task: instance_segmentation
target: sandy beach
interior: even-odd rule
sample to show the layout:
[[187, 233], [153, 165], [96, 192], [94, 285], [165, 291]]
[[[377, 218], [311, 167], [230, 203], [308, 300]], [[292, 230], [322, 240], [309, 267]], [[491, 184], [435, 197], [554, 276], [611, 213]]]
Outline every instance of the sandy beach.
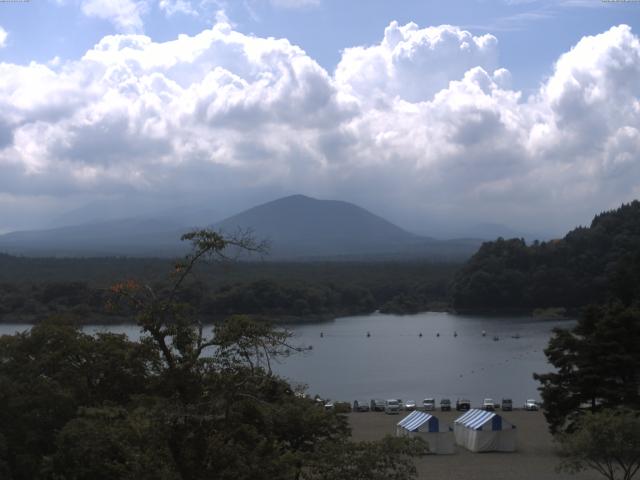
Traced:
[[[553, 440], [547, 429], [543, 413], [523, 411], [503, 412], [497, 411], [518, 428], [518, 444], [517, 451], [513, 453], [472, 453], [461, 447], [456, 446], [456, 453], [452, 455], [431, 455], [415, 460], [420, 479], [465, 480], [540, 480], [545, 479], [572, 480], [594, 480], [600, 478], [595, 472], [585, 472], [575, 475], [564, 473], [558, 473], [554, 470], [559, 461], [556, 455]], [[394, 434], [396, 425], [408, 412], [402, 412], [398, 415], [388, 415], [379, 412], [349, 413], [349, 421], [352, 428], [352, 436], [354, 440], [360, 441], [381, 439], [385, 434]], [[442, 421], [451, 423], [461, 414], [455, 411], [449, 412], [432, 412]]]

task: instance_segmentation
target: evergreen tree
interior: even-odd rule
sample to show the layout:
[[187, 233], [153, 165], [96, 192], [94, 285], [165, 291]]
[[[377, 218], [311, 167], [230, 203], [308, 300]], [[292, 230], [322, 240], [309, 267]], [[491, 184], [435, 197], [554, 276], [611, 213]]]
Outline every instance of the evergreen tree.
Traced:
[[541, 384], [540, 391], [543, 399], [545, 414], [552, 433], [573, 430], [576, 420], [586, 411], [594, 412], [601, 409], [622, 406], [640, 409], [640, 315], [640, 311], [617, 304], [606, 307], [590, 307], [572, 330], [556, 329], [545, 352], [550, 363], [556, 368], [556, 372], [533, 375]]

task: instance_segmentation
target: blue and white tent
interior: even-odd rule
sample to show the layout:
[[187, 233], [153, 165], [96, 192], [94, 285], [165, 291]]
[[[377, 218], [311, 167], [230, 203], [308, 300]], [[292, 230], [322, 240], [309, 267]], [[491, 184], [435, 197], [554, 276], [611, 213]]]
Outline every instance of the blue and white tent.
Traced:
[[517, 437], [516, 434], [516, 427], [494, 412], [476, 409], [472, 409], [467, 412], [454, 421], [454, 433], [456, 443], [474, 452], [486, 452], [490, 451], [511, 452], [516, 450]]
[[437, 417], [427, 413], [419, 411], [413, 411], [396, 425], [396, 435], [409, 437], [418, 436], [422, 438], [428, 443], [430, 452], [438, 454], [449, 454], [454, 453], [454, 442], [452, 429], [445, 425], [442, 425]]

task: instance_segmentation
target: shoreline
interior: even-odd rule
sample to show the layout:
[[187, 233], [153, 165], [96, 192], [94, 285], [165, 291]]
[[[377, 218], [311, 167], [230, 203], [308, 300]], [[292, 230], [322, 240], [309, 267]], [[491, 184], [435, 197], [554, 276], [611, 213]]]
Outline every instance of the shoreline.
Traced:
[[[266, 321], [278, 326], [329, 323], [341, 318], [352, 317], [358, 317], [374, 315], [407, 316], [421, 315], [427, 313], [446, 313], [456, 316], [480, 316], [494, 318], [528, 317], [540, 321], [551, 321], [574, 320], [580, 312], [569, 311], [557, 312], [558, 309], [548, 309], [526, 310], [521, 309], [499, 310], [459, 310], [436, 308], [418, 312], [404, 313], [381, 312], [380, 310], [361, 312], [341, 312], [305, 315], [301, 316], [284, 314], [276, 316], [249, 314], [237, 314], [247, 316], [258, 321]], [[62, 312], [45, 317], [37, 316], [30, 316], [26, 318], [8, 318], [8, 314], [0, 317], [0, 325], [10, 325], [14, 324], [27, 325], [36, 325], [48, 319], [58, 316], [69, 318], [70, 323], [75, 323], [80, 326], [117, 326], [138, 325], [134, 318], [125, 316], [114, 316], [95, 314], [91, 315], [85, 320], [80, 319], [78, 314], [67, 312]], [[233, 315], [216, 315], [207, 317], [203, 324], [210, 325], [220, 322]]]

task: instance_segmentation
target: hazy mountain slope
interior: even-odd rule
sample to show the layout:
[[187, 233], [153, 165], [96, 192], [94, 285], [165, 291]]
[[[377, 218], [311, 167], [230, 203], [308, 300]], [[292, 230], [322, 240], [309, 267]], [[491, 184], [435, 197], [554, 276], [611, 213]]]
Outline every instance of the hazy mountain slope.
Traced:
[[396, 258], [417, 256], [450, 257], [468, 256], [479, 246], [479, 242], [442, 242], [426, 237], [422, 237], [406, 231], [386, 220], [358, 206], [347, 202], [330, 200], [319, 200], [301, 195], [294, 195], [260, 205], [240, 213], [215, 224], [214, 228], [230, 233], [240, 229], [251, 229], [258, 238], [266, 239], [271, 243], [270, 257], [277, 258], [360, 257], [379, 255]]
[[[415, 235], [360, 207], [343, 201], [319, 200], [300, 195], [294, 195], [253, 207], [210, 226], [231, 235], [239, 229], [251, 229], [257, 239], [269, 241], [271, 246], [268, 259], [307, 260], [311, 259], [352, 260], [429, 258], [445, 260], [468, 258], [481, 243], [475, 240], [441, 241]], [[184, 254], [188, 246], [179, 241], [180, 236], [191, 228], [179, 222], [163, 219], [135, 218], [61, 227], [46, 230], [14, 232], [0, 236], [0, 252], [23, 255], [52, 256], [171, 256]]]
[[249, 228], [260, 238], [267, 238], [271, 244], [272, 255], [279, 256], [356, 254], [396, 250], [405, 246], [414, 244], [420, 241], [420, 237], [405, 231], [391, 223], [355, 205], [346, 202], [329, 200], [318, 200], [300, 195], [294, 195], [260, 205], [228, 218], [214, 225], [215, 228], [228, 232]]
[[474, 238], [478, 238], [486, 240], [493, 240], [500, 237], [505, 238], [523, 238], [528, 241], [532, 241], [536, 239], [541, 240], [546, 237], [539, 235], [514, 229], [508, 226], [497, 223], [486, 222], [475, 224], [466, 229], [463, 236]]
[[45, 230], [14, 232], [0, 236], [0, 251], [27, 255], [78, 256], [106, 256], [121, 255], [144, 256], [159, 256], [172, 255], [184, 250], [179, 241], [179, 237], [187, 228], [167, 220], [143, 219], [127, 219], [97, 223], [69, 226]]

